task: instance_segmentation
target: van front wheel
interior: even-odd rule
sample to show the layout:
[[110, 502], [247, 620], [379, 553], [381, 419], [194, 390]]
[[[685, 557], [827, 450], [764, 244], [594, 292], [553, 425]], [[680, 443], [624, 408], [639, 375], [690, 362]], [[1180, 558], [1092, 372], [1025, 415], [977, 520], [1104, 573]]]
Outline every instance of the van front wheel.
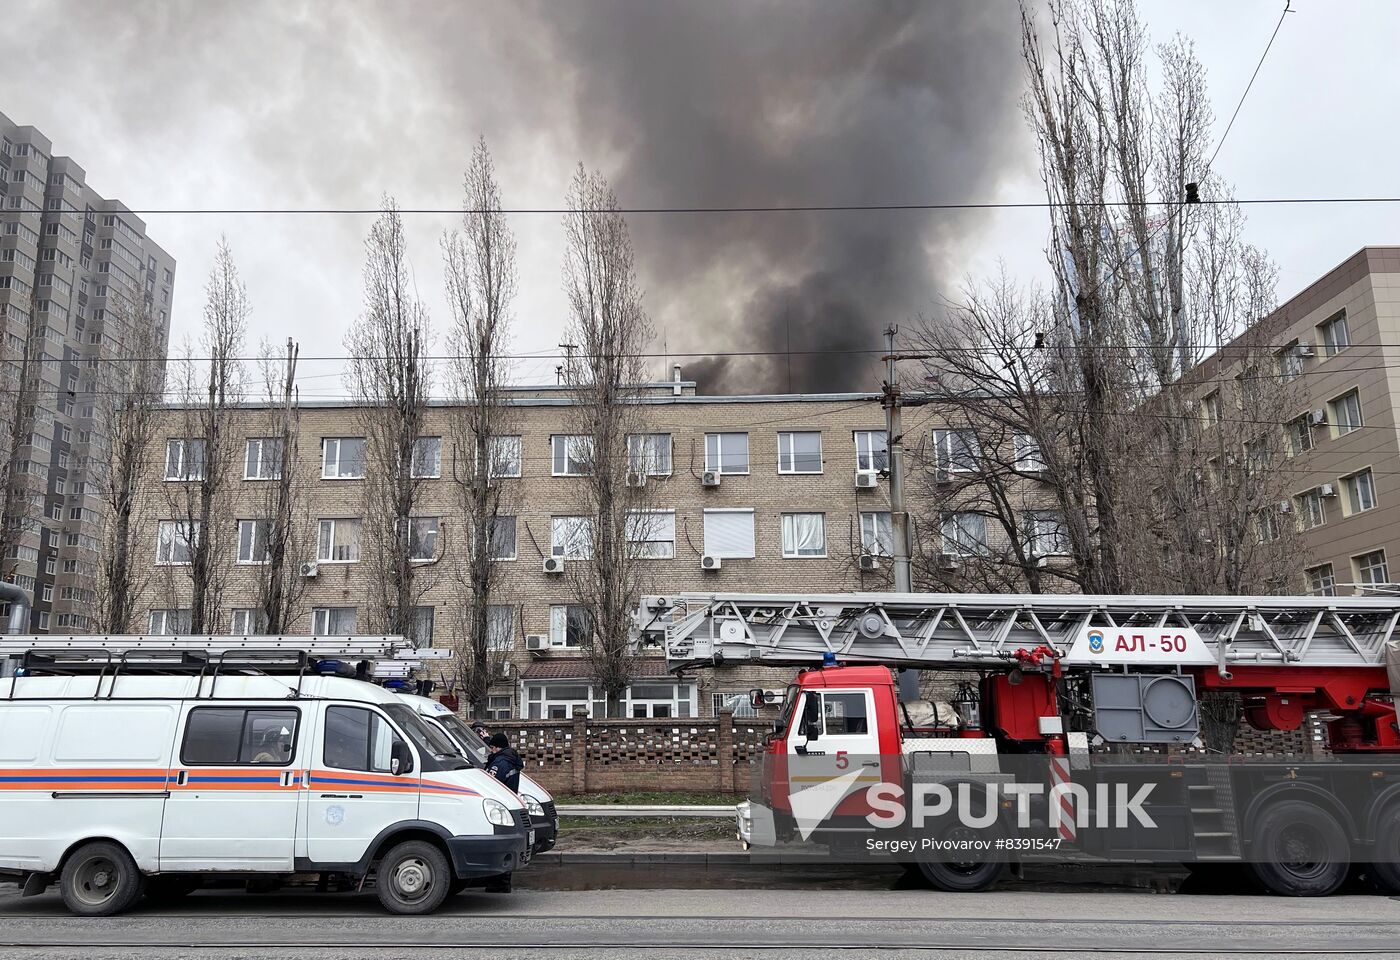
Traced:
[[107, 841], [87, 843], [72, 853], [64, 864], [60, 876], [60, 890], [65, 904], [72, 913], [81, 916], [110, 916], [125, 910], [142, 894], [143, 878], [134, 860], [121, 845]]
[[404, 915], [432, 914], [449, 894], [452, 879], [451, 870], [445, 855], [433, 844], [422, 841], [406, 841], [395, 846], [380, 860], [376, 873], [376, 889], [381, 904], [392, 913]]

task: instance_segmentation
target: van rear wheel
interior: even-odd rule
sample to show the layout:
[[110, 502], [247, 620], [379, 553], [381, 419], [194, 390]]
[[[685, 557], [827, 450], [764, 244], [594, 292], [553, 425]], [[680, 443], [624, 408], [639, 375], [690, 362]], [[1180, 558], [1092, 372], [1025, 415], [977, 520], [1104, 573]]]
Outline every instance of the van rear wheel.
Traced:
[[422, 841], [407, 841], [396, 845], [380, 860], [376, 873], [376, 890], [381, 904], [392, 913], [404, 915], [416, 915], [433, 913], [448, 895], [453, 877], [446, 856], [433, 844]]
[[119, 844], [98, 840], [84, 845], [72, 853], [64, 864], [60, 876], [60, 889], [64, 903], [71, 912], [80, 916], [111, 916], [128, 908], [142, 893], [144, 879], [131, 855]]

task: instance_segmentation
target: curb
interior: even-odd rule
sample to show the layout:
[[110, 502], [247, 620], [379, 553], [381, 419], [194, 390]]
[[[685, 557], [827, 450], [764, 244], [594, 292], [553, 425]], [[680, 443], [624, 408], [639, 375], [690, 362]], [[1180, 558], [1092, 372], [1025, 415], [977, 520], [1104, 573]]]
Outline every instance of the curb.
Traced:
[[704, 818], [733, 819], [736, 815], [736, 805], [635, 805], [613, 804], [562, 804], [557, 806], [557, 811], [560, 816], [599, 818], [624, 817], [668, 818]]
[[636, 864], [714, 866], [764, 866], [829, 862], [829, 857], [822, 855], [769, 855], [757, 860], [744, 852], [635, 851], [619, 850], [615, 851], [550, 851], [537, 854], [532, 860], [532, 864], [568, 865], [573, 864]]

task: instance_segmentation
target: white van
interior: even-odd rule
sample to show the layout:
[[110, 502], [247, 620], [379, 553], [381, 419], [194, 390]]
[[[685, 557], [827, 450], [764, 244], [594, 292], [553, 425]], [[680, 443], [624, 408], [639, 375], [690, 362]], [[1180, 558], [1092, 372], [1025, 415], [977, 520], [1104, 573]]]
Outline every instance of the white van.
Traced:
[[[474, 730], [454, 712], [440, 702], [427, 697], [398, 692], [399, 697], [415, 709], [422, 717], [443, 730], [456, 744], [474, 766], [484, 769], [489, 755], [487, 746]], [[535, 833], [532, 853], [536, 854], [552, 849], [557, 842], [558, 828], [558, 817], [556, 805], [552, 796], [541, 784], [521, 771], [518, 794], [528, 810]]]
[[0, 679], [0, 873], [34, 895], [57, 880], [67, 907], [78, 915], [107, 916], [129, 907], [139, 896], [174, 897], [189, 892], [210, 876], [241, 875], [270, 881], [278, 875], [310, 873], [373, 885], [384, 908], [399, 914], [427, 914], [475, 878], [510, 872], [528, 863], [534, 838], [528, 813], [519, 797], [465, 760], [454, 743], [391, 692], [369, 683], [336, 676], [204, 675], [194, 676], [114, 675], [30, 676]]

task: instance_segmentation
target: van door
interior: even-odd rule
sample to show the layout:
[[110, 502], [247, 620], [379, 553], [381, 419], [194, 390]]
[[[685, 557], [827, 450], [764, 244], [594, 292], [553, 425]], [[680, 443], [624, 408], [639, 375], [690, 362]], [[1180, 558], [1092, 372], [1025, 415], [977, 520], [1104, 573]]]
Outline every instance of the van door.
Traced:
[[295, 765], [302, 710], [294, 705], [186, 705], [161, 833], [160, 870], [239, 870], [288, 872], [292, 870], [301, 774]]
[[[387, 827], [419, 818], [419, 780], [416, 760], [410, 748], [381, 713], [364, 706], [326, 704], [321, 721], [322, 732], [315, 747], [306, 795], [307, 813], [305, 820], [306, 850], [313, 867], [347, 866], [361, 862], [373, 840]], [[393, 773], [392, 759], [395, 754], [410, 758], [411, 769]]]

